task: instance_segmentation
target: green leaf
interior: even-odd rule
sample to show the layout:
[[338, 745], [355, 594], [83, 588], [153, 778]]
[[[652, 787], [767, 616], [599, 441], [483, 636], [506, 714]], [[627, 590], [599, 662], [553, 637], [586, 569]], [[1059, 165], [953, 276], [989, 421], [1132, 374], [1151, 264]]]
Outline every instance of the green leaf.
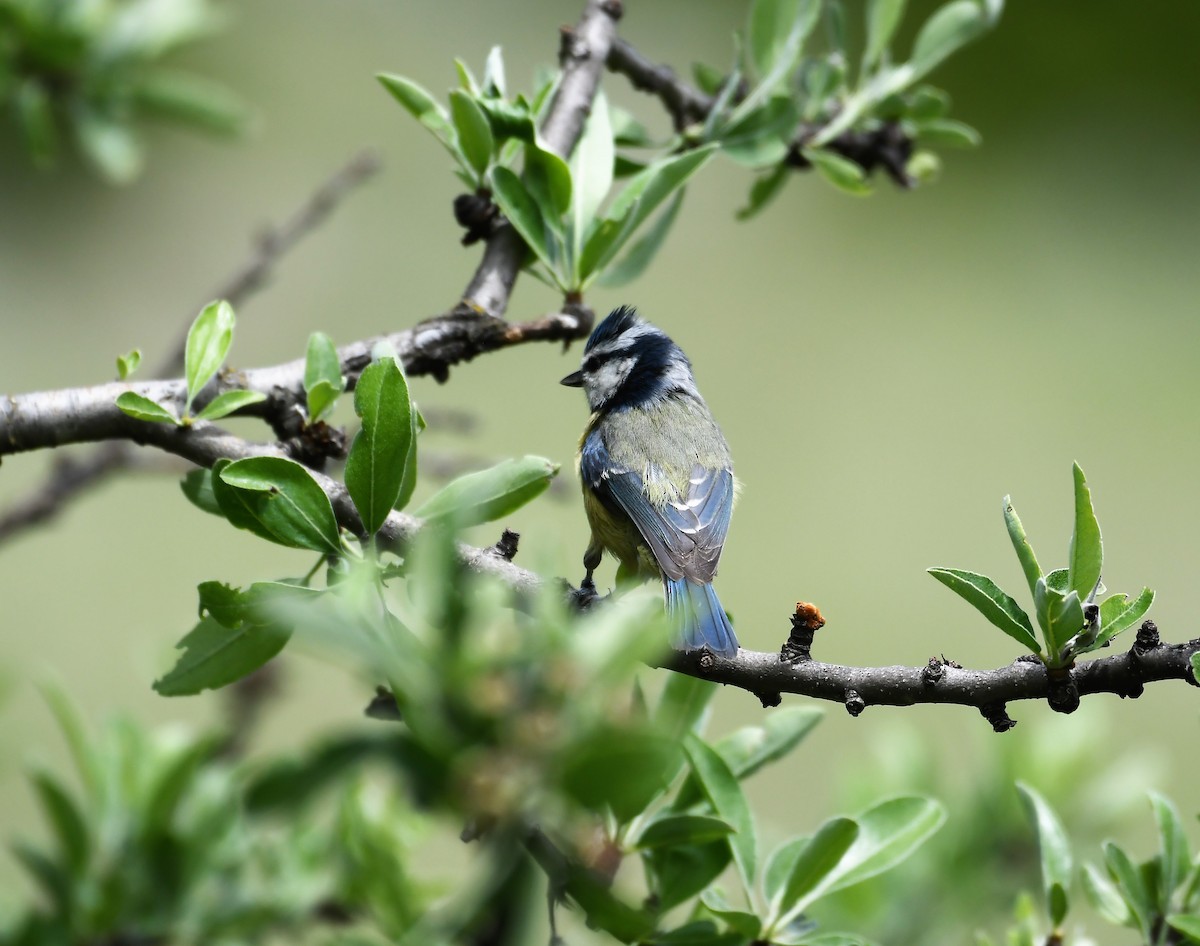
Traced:
[[362, 372], [354, 392], [355, 411], [362, 421], [362, 426], [349, 451], [344, 473], [347, 488], [362, 519], [365, 530], [372, 535], [378, 531], [394, 507], [404, 481], [408, 457], [415, 444], [412, 410], [407, 382], [395, 358], [389, 357], [371, 364]]
[[477, 81], [466, 62], [460, 58], [455, 58], [454, 62], [459, 79], [460, 88], [474, 96], [479, 96], [481, 93], [481, 89]]
[[903, 861], [941, 826], [946, 817], [944, 807], [935, 800], [917, 796], [901, 796], [880, 803], [854, 818], [859, 827], [859, 835], [828, 881], [822, 885], [822, 895], [846, 888], [875, 876]]
[[1152, 935], [1152, 919], [1155, 915], [1155, 906], [1147, 888], [1143, 875], [1124, 850], [1112, 841], [1106, 841], [1102, 846], [1106, 865], [1110, 876], [1116, 884], [1132, 916], [1133, 922], [1148, 940]]
[[1047, 666], [1055, 666], [1070, 658], [1070, 654], [1064, 653], [1064, 649], [1069, 640], [1084, 628], [1085, 622], [1082, 604], [1077, 593], [1073, 590], [1065, 594], [1049, 586], [1048, 578], [1040, 580], [1035, 592], [1035, 603], [1047, 646]]
[[913, 80], [924, 76], [960, 48], [984, 33], [988, 27], [985, 11], [977, 0], [954, 0], [942, 7], [927, 20], [920, 31], [915, 42], [910, 63]]
[[785, 926], [790, 919], [801, 913], [814, 900], [821, 887], [832, 875], [858, 837], [860, 827], [852, 818], [836, 817], [826, 821], [806, 843], [798, 849], [776, 901], [771, 902], [771, 911], [775, 919], [771, 926]]
[[1191, 854], [1178, 811], [1170, 801], [1158, 792], [1150, 791], [1149, 797], [1158, 831], [1160, 847], [1159, 860], [1161, 867], [1160, 871], [1159, 912], [1164, 914], [1170, 912], [1174, 891], [1184, 882], [1191, 865]]
[[247, 624], [235, 629], [227, 628], [209, 616], [200, 620], [177, 646], [184, 651], [173, 670], [154, 683], [154, 689], [162, 696], [194, 695], [205, 689], [216, 689], [234, 682], [264, 665], [281, 651], [290, 637], [290, 630], [280, 626]]
[[118, 395], [115, 402], [117, 407], [126, 414], [139, 420], [149, 422], [168, 423], [178, 425], [182, 423], [180, 419], [166, 407], [148, 398], [130, 391]]
[[1080, 599], [1086, 601], [1098, 586], [1101, 574], [1103, 555], [1101, 533], [1092, 504], [1091, 495], [1082, 469], [1076, 462], [1073, 466], [1075, 515], [1073, 533], [1069, 549], [1069, 569], [1068, 588], [1077, 592]]
[[816, 24], [821, 8], [820, 0], [754, 0], [751, 7], [747, 29], [747, 52], [757, 74], [761, 77], [769, 76], [782, 62], [786, 63], [794, 59], [800, 50], [803, 40]]
[[44, 772], [39, 772], [31, 776], [39, 802], [52, 829], [64, 862], [73, 877], [81, 877], [90, 858], [92, 839], [85, 817], [75, 801], [54, 777]]
[[871, 187], [867, 180], [863, 168], [855, 162], [827, 150], [806, 147], [802, 152], [803, 156], [815, 167], [822, 176], [840, 190], [856, 196], [864, 196], [871, 193]]
[[802, 741], [824, 716], [824, 709], [810, 706], [790, 706], [778, 709], [767, 716], [762, 727], [753, 726], [745, 727], [722, 738], [715, 747], [739, 781], [748, 778], [766, 765], [783, 757]]
[[809, 841], [809, 837], [797, 837], [788, 840], [779, 845], [768, 858], [763, 872], [762, 883], [764, 896], [768, 905], [782, 902], [783, 889], [796, 860]]
[[1191, 664], [1193, 680], [1200, 684], [1200, 650], [1191, 655]]
[[718, 689], [718, 684], [680, 673], [669, 673], [657, 706], [654, 718], [655, 725], [669, 737], [680, 741], [687, 732], [700, 732], [710, 704]]
[[866, 11], [867, 37], [863, 60], [863, 72], [869, 72], [878, 64], [889, 45], [902, 18], [906, 0], [869, 0]]
[[208, 304], [193, 322], [188, 333], [185, 352], [185, 371], [187, 383], [187, 395], [186, 410], [190, 411], [193, 400], [223, 365], [232, 342], [235, 323], [233, 308], [225, 301], [219, 300]]
[[707, 843], [727, 837], [734, 829], [723, 820], [709, 816], [691, 815], [667, 815], [650, 822], [640, 834], [633, 846], [640, 851], [660, 847], [668, 847], [691, 844], [695, 845]]
[[762, 922], [755, 914], [734, 908], [727, 900], [720, 888], [714, 887], [702, 892], [701, 903], [706, 910], [721, 920], [728, 928], [736, 933], [739, 938], [733, 941], [739, 944], [749, 941], [757, 941], [762, 930]]
[[1144, 588], [1138, 597], [1131, 602], [1125, 594], [1115, 594], [1106, 599], [1100, 606], [1100, 627], [1093, 650], [1103, 645], [1139, 622], [1152, 605], [1156, 593], [1148, 588]]
[[709, 145], [683, 154], [657, 161], [631, 179], [613, 201], [602, 220], [587, 239], [577, 272], [585, 286], [593, 274], [605, 268], [646, 219], [694, 173], [708, 161], [717, 150], [717, 145]]
[[415, 490], [418, 478], [417, 464], [418, 450], [418, 436], [427, 426], [421, 413], [413, 404], [412, 413], [412, 440], [405, 466], [404, 473], [399, 493], [395, 502], [394, 508], [400, 510], [406, 508]]
[[489, 165], [495, 145], [489, 120], [472, 96], [462, 90], [455, 90], [450, 93], [451, 116], [456, 130], [459, 145], [468, 163], [479, 175], [483, 175]]
[[1052, 925], [1057, 929], [1063, 922], [1069, 909], [1069, 892], [1073, 868], [1070, 846], [1065, 830], [1056, 813], [1040, 794], [1029, 785], [1018, 781], [1016, 787], [1022, 799], [1037, 836], [1046, 906]]
[[980, 133], [971, 126], [959, 121], [941, 118], [919, 121], [916, 126], [916, 137], [923, 144], [956, 147], [977, 147], [982, 141]]
[[728, 839], [702, 845], [653, 848], [642, 853], [652, 880], [652, 887], [657, 894], [659, 910], [663, 913], [688, 900], [708, 887], [725, 869], [731, 858], [731, 847]]
[[654, 222], [626, 253], [622, 258], [604, 270], [598, 277], [598, 284], [608, 289], [623, 286], [636, 279], [642, 274], [657, 253], [674, 223], [687, 188], [680, 188], [667, 206], [657, 217]]
[[736, 214], [738, 220], [747, 220], [754, 216], [769, 204], [782, 190], [788, 178], [790, 170], [786, 164], [780, 163], [774, 169], [757, 177], [751, 187], [747, 205], [739, 209]]
[[563, 231], [563, 217], [570, 209], [572, 197], [572, 184], [571, 171], [566, 161], [554, 152], [544, 149], [538, 143], [534, 142], [525, 146], [525, 164], [523, 182], [541, 211], [544, 222], [561, 235]]
[[142, 355], [139, 349], [134, 349], [124, 355], [118, 357], [116, 361], [119, 379], [124, 380], [134, 373], [141, 362]]
[[541, 457], [527, 456], [522, 458], [506, 460], [489, 469], [459, 477], [444, 487], [417, 510], [415, 514], [428, 520], [450, 520], [462, 527], [493, 521], [510, 514], [543, 493], [559, 469], [559, 465]]
[[1107, 921], [1118, 926], [1133, 926], [1133, 917], [1129, 907], [1115, 886], [1092, 864], [1086, 862], [1080, 875], [1085, 897], [1096, 912]]
[[213, 488], [213, 475], [210, 469], [195, 469], [185, 474], [180, 484], [184, 494], [192, 503], [205, 512], [224, 518], [224, 514], [216, 498]]
[[657, 733], [615, 728], [601, 729], [567, 748], [564, 758], [562, 782], [565, 791], [580, 804], [596, 812], [609, 808], [620, 824], [625, 824], [641, 813], [652, 800], [667, 788], [671, 777], [678, 767], [679, 744]]
[[1003, 500], [1003, 510], [1006, 527], [1030, 589], [1031, 594], [1036, 594], [1037, 583], [1042, 576], [1042, 572], [1019, 518], [1016, 513], [1009, 496], [1005, 496]]
[[404, 77], [388, 74], [377, 74], [377, 78], [387, 91], [425, 127], [434, 135], [451, 154], [457, 156], [455, 130], [445, 109], [421, 86]]
[[203, 77], [176, 70], [156, 69], [145, 75], [133, 90], [134, 100], [139, 109], [146, 113], [185, 123], [219, 135], [234, 136], [244, 129], [250, 116], [245, 103], [226, 86]]
[[532, 251], [552, 272], [556, 272], [556, 257], [551, 251], [542, 214], [537, 203], [516, 174], [509, 167], [497, 166], [490, 171], [493, 195], [501, 210]]
[[82, 152], [99, 173], [111, 183], [119, 185], [129, 184], [139, 176], [144, 166], [144, 152], [132, 129], [128, 124], [86, 107], [80, 106], [73, 115], [74, 131]]
[[222, 512], [234, 526], [252, 531], [264, 538], [289, 547], [315, 550], [324, 554], [339, 554], [341, 547], [338, 526], [328, 497], [306, 468], [291, 460], [280, 457], [256, 457], [214, 466], [213, 490]]
[[720, 755], [710, 746], [694, 734], [687, 734], [683, 744], [693, 771], [717, 814], [736, 831], [729, 839], [730, 848], [745, 889], [751, 891], [755, 875], [756, 855], [756, 838], [752, 814], [736, 778]]
[[719, 92], [726, 80], [725, 74], [714, 67], [701, 62], [693, 62], [692, 67], [693, 77], [698, 87], [707, 95], [714, 96]]
[[927, 85], [923, 85], [914, 90], [908, 102], [907, 114], [909, 118], [919, 123], [944, 117], [948, 113], [951, 103], [949, 95], [943, 90]]
[[266, 401], [266, 395], [261, 392], [245, 390], [232, 390], [221, 393], [214, 398], [195, 416], [195, 420], [202, 420], [213, 421], [227, 416], [249, 405]]
[[1173, 914], [1166, 917], [1169, 926], [1183, 934], [1193, 943], [1200, 943], [1200, 912], [1190, 914]]
[[485, 95], [503, 98], [506, 94], [506, 88], [505, 73], [501, 49], [500, 45], [493, 45], [486, 59], [482, 86]]
[[36, 167], [45, 168], [53, 166], [59, 152], [59, 137], [51, 97], [41, 82], [32, 77], [21, 83], [14, 97], [15, 111], [31, 159]]
[[615, 150], [607, 100], [602, 92], [596, 95], [581, 137], [570, 157], [569, 163], [572, 186], [569, 219], [570, 246], [577, 280], [583, 279], [579, 267], [585, 240], [595, 226], [601, 206], [611, 190], [613, 182]]
[[331, 412], [338, 397], [345, 388], [345, 380], [341, 373], [340, 359], [331, 338], [323, 332], [315, 332], [310, 335], [307, 346], [304, 385], [307, 397], [306, 402], [309, 423], [314, 423]]
[[1033, 631], [1029, 617], [1013, 598], [1003, 591], [987, 576], [964, 570], [940, 567], [932, 567], [926, 570], [935, 578], [975, 607], [987, 620], [1035, 654], [1040, 654], [1041, 650]]

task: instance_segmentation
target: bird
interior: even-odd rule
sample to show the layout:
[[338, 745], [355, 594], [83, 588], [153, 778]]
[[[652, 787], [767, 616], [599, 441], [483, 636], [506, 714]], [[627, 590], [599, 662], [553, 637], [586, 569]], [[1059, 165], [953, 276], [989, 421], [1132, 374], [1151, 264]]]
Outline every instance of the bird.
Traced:
[[580, 442], [577, 463], [591, 535], [583, 560], [586, 571], [583, 588], [594, 591], [593, 574], [606, 550], [618, 561], [617, 585], [623, 588], [635, 582], [661, 578], [673, 633], [671, 645], [682, 652], [705, 650], [725, 658], [738, 654], [737, 637], [712, 585], [728, 530], [737, 489], [729, 447], [696, 385], [690, 360], [668, 334], [641, 318], [633, 306], [618, 306], [595, 327], [585, 345], [580, 369], [560, 380], [563, 385], [582, 388], [592, 412]]

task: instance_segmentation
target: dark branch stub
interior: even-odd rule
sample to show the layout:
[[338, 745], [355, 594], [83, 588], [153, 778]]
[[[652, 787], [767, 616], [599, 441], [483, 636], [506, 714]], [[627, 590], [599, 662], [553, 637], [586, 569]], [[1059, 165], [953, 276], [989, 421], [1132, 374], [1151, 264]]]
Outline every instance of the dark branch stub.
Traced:
[[816, 631], [823, 627], [826, 622], [817, 606], [808, 602], [798, 601], [791, 619], [791, 631], [780, 652], [780, 661], [790, 663], [811, 660], [811, 649]]
[[1013, 728], [1018, 724], [1007, 713], [1006, 704], [1002, 702], [984, 704], [979, 708], [981, 713], [996, 733], [1005, 733]]

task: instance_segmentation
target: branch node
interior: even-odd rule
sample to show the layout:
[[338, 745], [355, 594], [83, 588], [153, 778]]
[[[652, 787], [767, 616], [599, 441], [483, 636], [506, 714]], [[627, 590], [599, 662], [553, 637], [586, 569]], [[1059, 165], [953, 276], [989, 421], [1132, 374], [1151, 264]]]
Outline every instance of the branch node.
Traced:
[[1049, 707], [1055, 712], [1069, 714], [1077, 710], [1080, 704], [1080, 697], [1077, 685], [1071, 667], [1065, 668], [1047, 668], [1048, 688], [1047, 698]]
[[1132, 650], [1135, 659], [1139, 659], [1161, 646], [1161, 641], [1156, 623], [1151, 620], [1146, 620], [1140, 625]]
[[754, 695], [759, 699], [763, 709], [776, 707], [780, 705], [782, 701], [781, 693], [777, 691], [754, 691]]
[[815, 632], [824, 626], [826, 622], [817, 606], [808, 602], [798, 601], [791, 619], [792, 629], [780, 652], [780, 662], [794, 663], [811, 660], [811, 650]]
[[935, 685], [941, 681], [946, 673], [944, 671], [945, 665], [942, 661], [933, 656], [922, 670], [922, 680], [925, 686], [930, 687]]
[[710, 673], [714, 668], [716, 663], [714, 655], [706, 648], [702, 648], [700, 652], [698, 663], [700, 670], [706, 673]]
[[498, 542], [490, 549], [491, 553], [506, 561], [511, 562], [517, 553], [520, 535], [516, 532], [505, 528]]
[[453, 200], [453, 211], [456, 222], [467, 231], [460, 242], [464, 246], [468, 246], [490, 237], [499, 218], [499, 210], [496, 204], [492, 201], [490, 192], [485, 189], [480, 189], [473, 193], [460, 194]]
[[845, 706], [849, 714], [853, 717], [858, 717], [865, 709], [867, 705], [865, 700], [855, 689], [847, 689], [844, 700]]
[[985, 704], [979, 707], [981, 714], [997, 733], [1004, 733], [1014, 728], [1018, 723], [1007, 714], [1006, 704], [1002, 702], [995, 702]]

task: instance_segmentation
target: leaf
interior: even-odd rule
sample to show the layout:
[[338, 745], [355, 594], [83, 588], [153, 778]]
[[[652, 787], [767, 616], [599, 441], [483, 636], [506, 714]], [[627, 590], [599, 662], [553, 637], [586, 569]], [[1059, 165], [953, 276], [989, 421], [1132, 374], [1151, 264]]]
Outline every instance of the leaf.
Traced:
[[833, 873], [858, 837], [860, 827], [852, 818], [836, 817], [825, 821], [813, 836], [797, 850], [782, 887], [778, 892], [778, 900], [771, 903], [771, 910], [776, 919], [771, 926], [786, 926], [789, 920], [801, 913], [815, 899], [813, 895]]
[[132, 129], [125, 123], [81, 105], [73, 114], [74, 130], [82, 152], [99, 173], [111, 183], [119, 185], [129, 184], [139, 176], [144, 166], [144, 152]]
[[763, 726], [746, 727], [720, 739], [715, 748], [729, 765], [736, 778], [743, 780], [758, 772], [762, 767], [783, 757], [802, 741], [825, 715], [821, 708], [809, 706], [791, 706], [778, 709], [767, 716]]
[[1190, 914], [1173, 914], [1166, 917], [1168, 925], [1183, 934], [1194, 943], [1200, 943], [1200, 912]]
[[640, 834], [633, 846], [640, 851], [660, 847], [668, 847], [691, 844], [696, 845], [706, 843], [724, 838], [733, 832], [733, 828], [723, 820], [709, 816], [691, 815], [667, 815], [650, 822]]
[[224, 518], [224, 514], [218, 503], [213, 490], [212, 471], [208, 469], [196, 469], [188, 472], [181, 481], [181, 488], [186, 498], [203, 511]]
[[1042, 579], [1035, 591], [1035, 602], [1046, 639], [1048, 666], [1057, 666], [1063, 660], [1069, 659], [1071, 655], [1064, 653], [1064, 648], [1071, 638], [1082, 631], [1086, 623], [1080, 598], [1074, 590], [1064, 594], [1049, 587]]
[[494, 45], [490, 50], [485, 63], [484, 75], [482, 84], [484, 93], [489, 96], [493, 96], [503, 98], [506, 94], [505, 73], [501, 49], [500, 45]]
[[537, 203], [516, 174], [509, 167], [495, 166], [490, 173], [492, 184], [493, 196], [505, 216], [521, 236], [530, 249], [552, 272], [556, 272], [556, 258], [551, 251], [542, 214]]
[[390, 94], [428, 129], [451, 154], [457, 156], [455, 132], [448, 115], [443, 107], [421, 86], [404, 77], [382, 73], [375, 76]]
[[414, 447], [414, 432], [411, 402], [407, 382], [395, 358], [388, 357], [370, 364], [362, 373], [354, 391], [354, 407], [363, 424], [351, 445], [344, 472], [345, 482], [368, 534], [376, 533], [388, 517], [398, 499], [405, 476], [408, 456]]
[[187, 400], [185, 410], [190, 411], [193, 400], [223, 365], [232, 342], [235, 320], [233, 309], [227, 302], [220, 300], [211, 303], [205, 307], [194, 321], [188, 332], [185, 353], [185, 370], [187, 385]]
[[1021, 796], [1037, 836], [1047, 913], [1054, 927], [1059, 927], [1065, 919], [1069, 906], [1069, 891], [1073, 867], [1070, 845], [1064, 828], [1056, 813], [1040, 794], [1029, 785], [1018, 781], [1016, 787]]
[[341, 373], [340, 359], [331, 338], [323, 332], [314, 332], [309, 337], [306, 354], [304, 385], [307, 396], [307, 410], [309, 423], [314, 423], [328, 413], [345, 386], [345, 380]]
[[788, 840], [779, 845], [768, 858], [763, 873], [762, 883], [764, 895], [768, 905], [782, 901], [783, 888], [796, 860], [809, 841], [808, 837], [797, 837]]
[[737, 220], [747, 220], [754, 216], [769, 204], [782, 190], [788, 178], [790, 170], [786, 164], [781, 163], [767, 173], [759, 175], [752, 184], [747, 204], [736, 212]]
[[418, 435], [427, 425], [420, 411], [413, 404], [412, 409], [412, 442], [407, 458], [400, 490], [394, 505], [394, 509], [403, 509], [407, 507], [415, 490], [418, 477], [417, 467], [418, 447]]
[[652, 880], [652, 886], [657, 894], [659, 910], [664, 913], [707, 888], [725, 869], [732, 857], [729, 838], [716, 842], [694, 846], [653, 848], [642, 853]]
[[718, 689], [718, 684], [680, 673], [669, 673], [655, 712], [654, 723], [668, 737], [679, 740], [689, 732], [700, 731], [709, 706]]
[[232, 390], [221, 393], [214, 398], [195, 416], [195, 420], [202, 420], [213, 421], [227, 416], [249, 405], [266, 401], [266, 395], [261, 392], [245, 390]]
[[846, 888], [877, 875], [903, 861], [942, 825], [946, 817], [944, 807], [935, 800], [918, 796], [901, 796], [880, 803], [854, 818], [859, 826], [858, 837], [838, 866], [837, 870], [822, 887], [822, 895]]
[[1178, 811], [1170, 801], [1158, 792], [1150, 791], [1149, 797], [1158, 831], [1160, 847], [1159, 861], [1161, 866], [1160, 885], [1159, 912], [1164, 914], [1170, 911], [1173, 894], [1183, 882], [1191, 866], [1191, 854]]
[[629, 180], [607, 210], [604, 218], [587, 239], [577, 272], [581, 280], [586, 283], [590, 275], [606, 267], [645, 220], [694, 173], [712, 158], [717, 149], [715, 144], [657, 161]]
[[30, 78], [21, 82], [13, 98], [17, 117], [31, 159], [36, 167], [44, 169], [53, 166], [59, 152], [59, 137], [51, 97], [42, 83], [38, 79]]
[[1139, 622], [1152, 605], [1156, 593], [1148, 588], [1143, 588], [1137, 599], [1130, 602], [1127, 595], [1115, 594], [1106, 599], [1100, 606], [1100, 627], [1094, 647], [1099, 647]]
[[124, 380], [135, 372], [141, 361], [142, 355], [140, 349], [134, 349], [124, 355], [118, 357], [116, 361], [119, 379]]
[[495, 145], [489, 120], [472, 96], [462, 90], [455, 90], [450, 93], [451, 116], [456, 130], [459, 146], [468, 163], [479, 175], [483, 175], [489, 165]]
[[729, 837], [729, 845], [745, 889], [751, 891], [755, 875], [756, 855], [756, 838], [752, 814], [736, 778], [720, 755], [709, 745], [693, 734], [684, 737], [683, 746], [693, 770], [716, 813], [732, 827], [735, 833]]
[[601, 206], [613, 185], [615, 150], [607, 100], [601, 91], [596, 95], [580, 139], [568, 161], [572, 185], [569, 219], [569, 242], [577, 282], [583, 279], [579, 266], [585, 240], [595, 226]]
[[1074, 486], [1074, 529], [1069, 549], [1068, 588], [1077, 592], [1081, 600], [1086, 601], [1097, 587], [1100, 580], [1103, 558], [1101, 533], [1092, 504], [1091, 495], [1082, 469], [1076, 462], [1073, 466]]
[[653, 732], [605, 727], [568, 747], [564, 755], [562, 782], [564, 791], [582, 805], [597, 812], [609, 808], [620, 824], [625, 824], [644, 811], [653, 799], [667, 788], [671, 777], [678, 767], [679, 746], [677, 742]]
[[622, 258], [599, 274], [598, 284], [606, 288], [612, 288], [625, 285], [639, 277], [645, 270], [665, 241], [681, 206], [686, 189], [680, 188], [667, 206], [657, 217], [654, 222]]
[[281, 651], [290, 637], [290, 630], [277, 625], [245, 625], [237, 629], [228, 628], [209, 616], [200, 620], [178, 645], [184, 652], [174, 668], [152, 686], [162, 696], [194, 695], [205, 689], [216, 689], [234, 682], [264, 665]]
[[32, 781], [45, 816], [52, 829], [63, 859], [72, 876], [78, 878], [82, 876], [90, 858], [92, 839], [85, 817], [75, 801], [55, 778], [43, 771], [32, 775]]
[[1148, 939], [1152, 936], [1151, 924], [1154, 913], [1154, 904], [1147, 889], [1143, 875], [1124, 850], [1112, 841], [1106, 841], [1102, 846], [1105, 860], [1110, 876], [1115, 882], [1130, 912], [1137, 929]]
[[1013, 598], [1003, 591], [987, 576], [964, 570], [940, 567], [932, 567], [926, 570], [936, 579], [974, 606], [987, 620], [1035, 654], [1040, 654], [1041, 650], [1034, 633], [1029, 617]]
[[747, 30], [747, 52], [757, 74], [761, 77], [769, 76], [781, 63], [794, 59], [799, 52], [803, 40], [815, 25], [821, 9], [820, 0], [755, 0], [751, 6]]
[[534, 141], [525, 147], [525, 170], [523, 182], [542, 212], [543, 221], [561, 235], [564, 216], [570, 208], [572, 197], [572, 180], [570, 167], [559, 155], [543, 148]]
[[956, 147], [978, 147], [982, 140], [980, 133], [971, 126], [956, 120], [938, 118], [918, 122], [916, 126], [916, 136], [922, 144]]
[[902, 18], [906, 0], [869, 0], [866, 11], [867, 37], [863, 60], [864, 72], [870, 71], [878, 64], [889, 45]]
[[984, 10], [976, 0], [954, 0], [942, 7], [925, 22], [915, 41], [910, 62], [913, 80], [924, 76], [960, 48], [981, 35], [987, 30], [988, 24]]
[[727, 900], [720, 888], [712, 887], [701, 894], [701, 903], [706, 910], [721, 920], [730, 930], [735, 932], [739, 938], [734, 941], [740, 945], [748, 941], [757, 941], [762, 930], [762, 922], [755, 914], [734, 908]]
[[1003, 498], [1003, 510], [1006, 526], [1016, 553], [1030, 589], [1031, 594], [1036, 594], [1037, 583], [1042, 576], [1042, 572], [1019, 518], [1016, 513], [1008, 495]]
[[506, 460], [489, 469], [459, 477], [444, 487], [417, 510], [415, 514], [427, 520], [452, 520], [457, 526], [462, 527], [493, 521], [510, 514], [543, 493], [559, 469], [559, 465], [543, 457], [527, 456], [522, 458]]
[[822, 176], [840, 190], [856, 196], [864, 196], [871, 193], [871, 187], [866, 178], [863, 168], [855, 162], [827, 150], [812, 148], [804, 148], [801, 154], [819, 171]]
[[178, 425], [182, 423], [180, 419], [166, 407], [148, 398], [130, 391], [118, 395], [115, 402], [117, 407], [126, 414], [136, 419], [148, 422], [168, 423]]
[[262, 537], [286, 546], [317, 551], [326, 554], [338, 554], [341, 549], [338, 526], [328, 497], [306, 468], [291, 460], [280, 457], [255, 457], [224, 464], [214, 464], [213, 490], [222, 512], [233, 525], [254, 532]]
[[202, 128], [218, 135], [235, 136], [245, 128], [250, 114], [244, 102], [228, 88], [221, 84], [200, 76], [172, 69], [155, 69], [144, 76], [133, 89], [134, 100], [140, 111]]
[[1110, 923], [1119, 926], [1129, 926], [1133, 924], [1132, 913], [1115, 886], [1092, 864], [1084, 863], [1081, 875], [1081, 881], [1085, 896], [1095, 911]]

